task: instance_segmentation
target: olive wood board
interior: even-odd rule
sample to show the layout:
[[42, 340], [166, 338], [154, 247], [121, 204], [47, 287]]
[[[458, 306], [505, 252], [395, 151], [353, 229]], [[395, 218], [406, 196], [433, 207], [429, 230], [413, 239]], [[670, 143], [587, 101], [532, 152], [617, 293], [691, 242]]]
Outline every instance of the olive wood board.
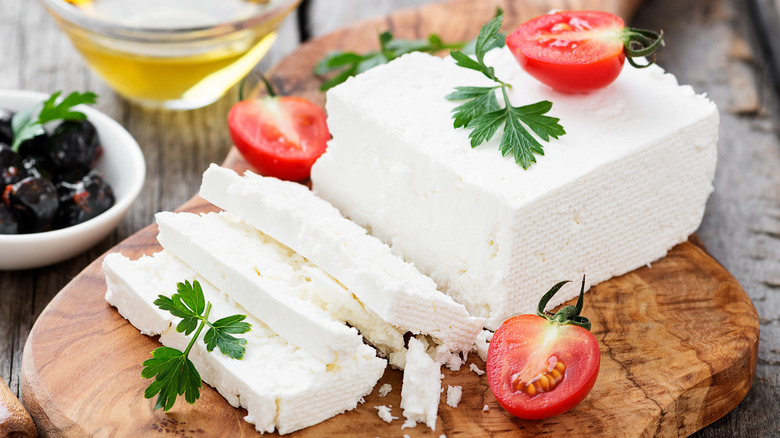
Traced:
[[[484, 363], [472, 353], [467, 364], [455, 373], [443, 368], [443, 385], [461, 385], [464, 395], [457, 409], [447, 406], [442, 395], [435, 432], [422, 425], [401, 430], [403, 418], [400, 406], [401, 372], [388, 368], [372, 393], [356, 409], [290, 435], [305, 437], [377, 436], [505, 436], [579, 433], [602, 436], [662, 436], [691, 434], [726, 414], [745, 397], [754, 379], [760, 325], [755, 307], [733, 276], [706, 252], [695, 235], [675, 247], [661, 260], [595, 286], [586, 296], [584, 314], [590, 318], [602, 354], [599, 378], [589, 396], [573, 410], [547, 420], [528, 421], [515, 418], [500, 408], [484, 377], [468, 370], [471, 362], [484, 371]], [[43, 436], [142, 436], [175, 433], [185, 436], [259, 436], [251, 424], [242, 420], [247, 411], [231, 407], [216, 391], [204, 384], [199, 401], [190, 406], [180, 399], [170, 412], [152, 411], [154, 401], [142, 398], [149, 381], [141, 378], [141, 364], [159, 344], [157, 339], [142, 335], [103, 300], [107, 286], [101, 269], [102, 257], [92, 263], [59, 292], [36, 321], [25, 346], [21, 380], [22, 400]], [[311, 68], [326, 52], [336, 49], [364, 50], [372, 48], [378, 31], [389, 28], [402, 37], [422, 37], [435, 30], [445, 41], [469, 39], [493, 13], [496, 3], [460, 0], [396, 13], [388, 17], [362, 23], [308, 42], [278, 65], [272, 79], [284, 94], [302, 95], [322, 104], [318, 80], [310, 76]], [[500, 2], [507, 15], [507, 29], [552, 7], [607, 9], [629, 17], [638, 2], [587, 1], [505, 2]], [[157, 226], [149, 225], [110, 250], [134, 258], [161, 250], [156, 240]], [[196, 195], [178, 210], [202, 212], [216, 209]], [[223, 164], [240, 172], [249, 168], [234, 148]], [[401, 418], [388, 424], [378, 417], [376, 405], [392, 406], [391, 415]], [[394, 389], [384, 398], [376, 391], [385, 382]]]

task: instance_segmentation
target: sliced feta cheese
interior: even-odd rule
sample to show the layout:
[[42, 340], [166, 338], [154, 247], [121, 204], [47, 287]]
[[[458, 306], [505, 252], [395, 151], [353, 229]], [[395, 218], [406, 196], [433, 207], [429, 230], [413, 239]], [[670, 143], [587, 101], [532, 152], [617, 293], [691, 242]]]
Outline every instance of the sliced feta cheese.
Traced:
[[383, 373], [387, 361], [377, 358], [370, 347], [363, 345], [349, 355], [340, 356], [336, 362], [328, 363], [289, 343], [197, 274], [188, 266], [165, 250], [152, 256], [132, 261], [119, 254], [107, 254], [103, 264], [108, 286], [105, 299], [144, 334], [160, 336], [160, 342], [164, 345], [182, 350], [188, 345], [190, 337], [176, 331], [175, 327], [179, 319], [151, 304], [159, 294], [170, 296], [176, 292], [176, 284], [185, 280], [196, 280], [200, 283], [206, 300], [212, 303], [210, 318], [214, 320], [234, 314], [245, 314], [252, 327], [250, 332], [241, 336], [247, 339], [246, 350], [243, 360], [235, 360], [223, 354], [217, 349], [208, 353], [201, 336], [194, 345], [189, 356], [204, 381], [218, 390], [232, 406], [247, 408], [248, 414], [245, 419], [254, 424], [259, 432], [272, 432], [276, 429], [283, 434], [316, 424], [342, 412], [355, 408], [360, 398], [369, 393]]
[[501, 130], [487, 144], [471, 149], [468, 128], [453, 129], [452, 110], [461, 103], [445, 99], [458, 86], [495, 85], [480, 73], [453, 65], [453, 61], [415, 52], [368, 71], [327, 92], [328, 124], [334, 139], [312, 168], [313, 191], [387, 244], [430, 277], [474, 315], [490, 318], [486, 326], [494, 330], [510, 315], [533, 312], [540, 296], [559, 280], [575, 280], [551, 300], [550, 307], [576, 296], [584, 272], [589, 286], [653, 262], [694, 232], [700, 223], [715, 171], [718, 113], [714, 104], [655, 65], [642, 70], [626, 66], [616, 81], [604, 89], [585, 94], [558, 93], [527, 75], [506, 48], [488, 52], [486, 62], [495, 68], [497, 76], [513, 85], [508, 96], [515, 107], [549, 99], [554, 105], [548, 115], [559, 118], [567, 134], [544, 144], [544, 153], [527, 171], [498, 152]]
[[378, 393], [380, 397], [384, 397], [392, 391], [392, 385], [388, 383], [385, 383], [379, 388]]
[[[285, 338], [327, 361], [334, 360], [332, 354], [348, 352], [363, 342], [352, 330], [344, 326], [344, 322], [355, 328], [396, 367], [403, 368], [405, 351], [403, 332], [384, 321], [364, 306], [336, 280], [288, 248], [227, 213], [214, 213], [203, 215], [162, 213], [157, 216], [160, 227], [159, 241], [169, 250], [181, 252], [183, 260], [192, 262], [206, 276], [227, 290], [229, 285], [244, 285], [230, 288], [232, 297], [260, 319], [269, 318], [269, 324]], [[319, 328], [314, 327], [313, 336], [302, 329], [319, 324]], [[282, 307], [274, 307], [279, 302]]]
[[253, 315], [265, 323], [285, 339], [328, 363], [334, 362], [339, 355], [350, 356], [363, 342], [357, 331], [332, 318], [324, 310], [301, 297], [312, 287], [301, 267], [306, 261], [287, 248], [277, 244], [250, 227], [243, 226], [227, 216], [214, 213], [205, 214], [161, 212], [156, 215], [159, 228], [158, 240], [163, 247], [172, 253], [221, 290], [228, 291], [228, 295]]
[[378, 411], [378, 416], [383, 420], [388, 423], [392, 422], [394, 420], [399, 418], [394, 416], [391, 413], [390, 407], [382, 405], [383, 406], [375, 406], [375, 409], [379, 410]]
[[479, 376], [481, 376], [485, 374], [485, 371], [479, 368], [476, 364], [472, 363], [469, 365], [469, 369], [473, 372]]
[[226, 210], [296, 251], [339, 281], [363, 303], [385, 321], [402, 330], [426, 334], [434, 337], [454, 351], [469, 350], [483, 323], [483, 319], [471, 317], [464, 307], [436, 289], [436, 284], [413, 266], [392, 254], [389, 247], [367, 233], [365, 229], [346, 219], [330, 204], [316, 196], [303, 185], [260, 176], [247, 171], [243, 179], [231, 170], [212, 165], [204, 174], [200, 195], [217, 206]]
[[411, 337], [406, 358], [406, 367], [404, 371], [401, 398], [401, 407], [407, 420], [402, 427], [415, 427], [417, 422], [424, 422], [430, 429], [435, 430], [436, 420], [441, 390], [441, 380], [440, 367], [426, 352], [424, 344], [415, 338]]
[[462, 397], [462, 386], [456, 386], [448, 385], [446, 402], [448, 406], [456, 408], [460, 402]]

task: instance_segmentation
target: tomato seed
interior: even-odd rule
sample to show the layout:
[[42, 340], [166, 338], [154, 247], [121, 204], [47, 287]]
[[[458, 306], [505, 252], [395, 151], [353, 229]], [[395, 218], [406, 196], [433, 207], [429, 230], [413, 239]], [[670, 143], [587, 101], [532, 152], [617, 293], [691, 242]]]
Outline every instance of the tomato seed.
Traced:
[[522, 391], [533, 397], [538, 394], [551, 391], [563, 380], [565, 373], [566, 365], [554, 356], [549, 359], [550, 366], [547, 371], [541, 373], [529, 382], [524, 382], [519, 378], [520, 372], [513, 377], [512, 385], [515, 391]]

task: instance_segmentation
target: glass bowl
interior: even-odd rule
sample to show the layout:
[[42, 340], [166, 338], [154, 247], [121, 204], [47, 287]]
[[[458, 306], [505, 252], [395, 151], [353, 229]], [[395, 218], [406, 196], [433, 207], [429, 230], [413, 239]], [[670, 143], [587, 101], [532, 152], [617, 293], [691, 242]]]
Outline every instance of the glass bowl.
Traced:
[[253, 68], [267, 52], [276, 38], [276, 30], [283, 19], [298, 6], [300, 0], [97, 0], [70, 3], [64, 0], [40, 0], [93, 70], [119, 94], [131, 101], [149, 107], [176, 109], [190, 109], [204, 106], [218, 99]]

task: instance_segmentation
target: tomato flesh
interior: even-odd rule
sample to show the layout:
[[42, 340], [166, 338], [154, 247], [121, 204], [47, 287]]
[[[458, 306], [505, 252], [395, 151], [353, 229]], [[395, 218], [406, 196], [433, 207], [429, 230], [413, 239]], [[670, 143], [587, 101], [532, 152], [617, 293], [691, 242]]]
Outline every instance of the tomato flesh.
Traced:
[[533, 77], [559, 91], [577, 93], [588, 92], [602, 88], [614, 81], [621, 71], [625, 59], [623, 42], [621, 38], [624, 22], [620, 17], [605, 12], [595, 11], [567, 11], [540, 16], [523, 24], [514, 32], [507, 37], [506, 44], [524, 70]]
[[284, 96], [242, 101], [233, 106], [228, 115], [228, 125], [232, 140], [245, 159], [262, 174], [288, 180], [299, 181], [309, 177], [311, 166], [325, 150], [330, 136], [327, 126], [325, 111], [304, 98]]
[[[490, 343], [486, 369], [488, 381], [492, 391], [503, 408], [513, 415], [525, 419], [542, 419], [563, 413], [574, 407], [585, 398], [594, 385], [599, 372], [600, 356], [598, 344], [592, 333], [582, 327], [552, 323], [536, 315], [522, 315], [507, 320], [495, 333]], [[539, 390], [542, 377], [548, 379], [559, 362], [564, 365], [565, 370], [557, 369], [563, 377], [548, 390]], [[529, 381], [536, 386], [532, 391], [527, 390]]]

